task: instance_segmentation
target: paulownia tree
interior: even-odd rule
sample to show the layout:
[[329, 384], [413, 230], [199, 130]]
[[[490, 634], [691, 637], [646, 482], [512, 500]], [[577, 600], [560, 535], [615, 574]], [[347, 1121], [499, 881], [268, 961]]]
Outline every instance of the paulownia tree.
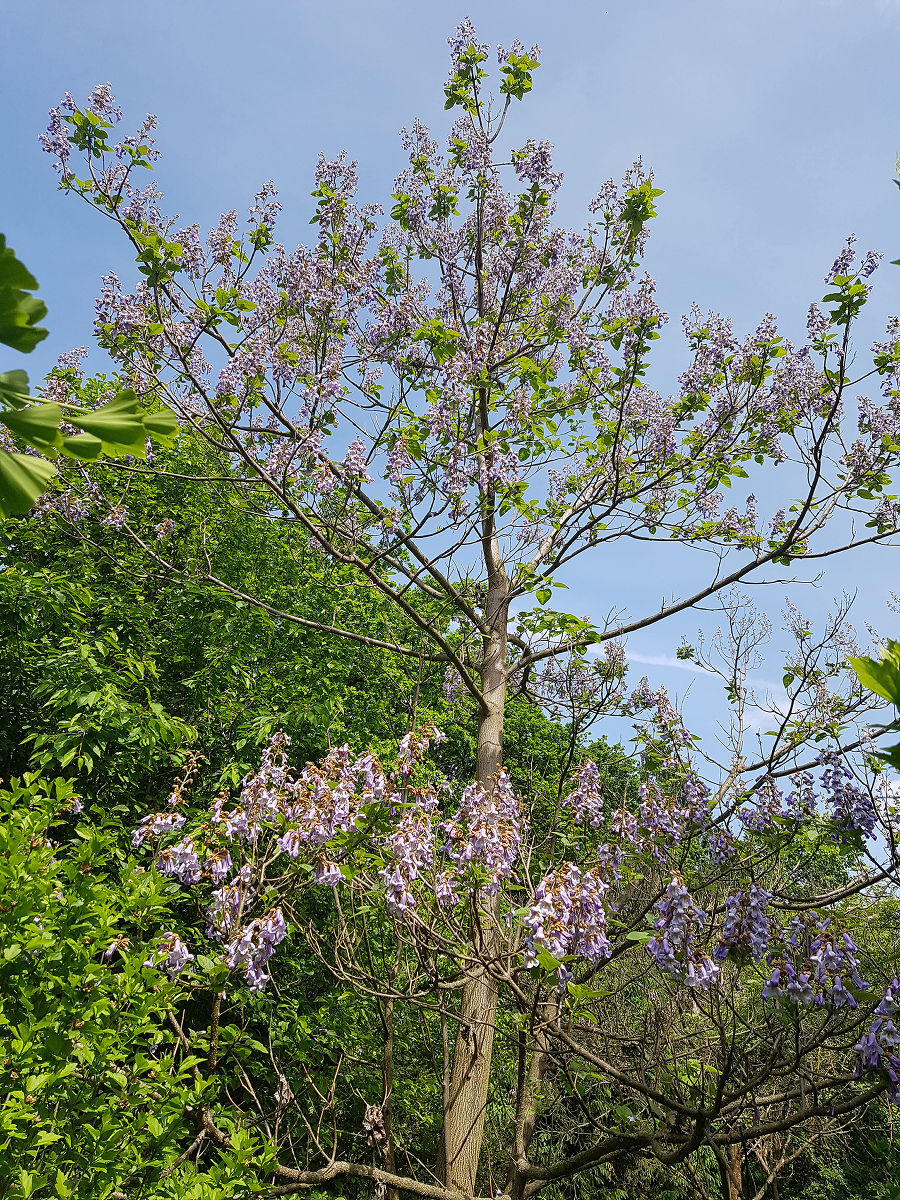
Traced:
[[[857, 262], [850, 239], [828, 273], [824, 308], [810, 306], [807, 342], [795, 348], [767, 317], [743, 340], [723, 316], [694, 309], [683, 323], [689, 353], [676, 395], [662, 396], [648, 382], [651, 350], [666, 320], [639, 265], [659, 190], [638, 161], [620, 186], [602, 185], [583, 233], [553, 225], [558, 186], [548, 143], [505, 141], [505, 120], [531, 87], [539, 48], [498, 50], [499, 96], [487, 97], [488, 50], [465, 21], [452, 38], [445, 108], [458, 113], [442, 149], [418, 120], [402, 136], [409, 158], [388, 207], [358, 204], [356, 166], [342, 157], [317, 164], [313, 243], [288, 252], [274, 240], [278, 203], [271, 183], [258, 193], [244, 230], [231, 210], [208, 236], [163, 215], [159, 190], [134, 180], [155, 158], [149, 117], [136, 135], [110, 141], [120, 116], [107, 85], [82, 109], [68, 96], [44, 136], [62, 183], [119, 226], [135, 250], [142, 281], [128, 294], [110, 273], [97, 303], [97, 334], [130, 388], [153, 404], [165, 403], [208, 449], [212, 468], [197, 479], [253, 522], [296, 522], [327, 567], [338, 562], [392, 601], [415, 639], [274, 610], [274, 617], [391, 650], [445, 675], [447, 690], [478, 722], [476, 776], [459, 798], [443, 794], [424, 764], [424, 734], [411, 734], [393, 768], [343, 750], [295, 775], [277, 739], [235, 803], [221, 799], [201, 827], [185, 829], [179, 805], [146, 821], [136, 840], [162, 838], [157, 865], [193, 887], [213, 886], [208, 930], [225, 950], [195, 985], [213, 990], [207, 1033], [208, 1071], [224, 1071], [216, 1033], [244, 973], [251, 989], [266, 982], [265, 961], [294, 920], [332, 973], [371, 1001], [383, 1028], [382, 1094], [368, 1116], [369, 1153], [341, 1123], [333, 1085], [275, 1079], [270, 1095], [202, 1111], [197, 1138], [224, 1146], [242, 1120], [269, 1130], [280, 1193], [354, 1175], [423, 1196], [472, 1196], [482, 1185], [519, 1198], [637, 1152], [678, 1164], [704, 1145], [719, 1164], [725, 1195], [736, 1196], [742, 1146], [843, 1115], [896, 1083], [895, 982], [877, 977], [848, 931], [852, 904], [895, 881], [894, 820], [867, 768], [866, 696], [843, 666], [851, 643], [841, 612], [821, 635], [792, 610], [785, 702], [773, 712], [774, 734], [758, 738], [748, 677], [767, 631], [735, 588], [794, 562], [818, 562], [861, 545], [896, 540], [898, 503], [884, 492], [900, 454], [900, 322], [863, 362], [850, 341], [879, 255]], [[589, 717], [629, 716], [638, 724], [645, 778], [636, 797], [606, 796], [586, 763], [556, 816], [537, 819], [511, 790], [503, 766], [504, 709], [515, 693]], [[662, 690], [625, 687], [624, 637], [698, 606], [720, 603], [727, 620], [718, 648], [735, 729], [720, 762], [697, 747]], [[414, 1007], [435, 1037], [443, 1129], [435, 1162], [422, 1164], [392, 1113], [398, 1010]], [[680, 545], [694, 582], [642, 614], [625, 612], [603, 555], [623, 543], [648, 556], [659, 543]], [[588, 551], [595, 561], [605, 619], [581, 619], [548, 606], [569, 565]], [[723, 513], [721, 489], [777, 469], [786, 497], [780, 510], [761, 518], [752, 492]], [[112, 516], [160, 573], [178, 570], [165, 551], [171, 523], [143, 529], [120, 504]], [[304, 887], [335, 887], [328, 937], [301, 916]], [[172, 932], [153, 961], [175, 973], [189, 966], [192, 950]], [[196, 565], [201, 578], [266, 607], [265, 597], [225, 581], [211, 556]], [[83, 515], [77, 479], [54, 506]]]

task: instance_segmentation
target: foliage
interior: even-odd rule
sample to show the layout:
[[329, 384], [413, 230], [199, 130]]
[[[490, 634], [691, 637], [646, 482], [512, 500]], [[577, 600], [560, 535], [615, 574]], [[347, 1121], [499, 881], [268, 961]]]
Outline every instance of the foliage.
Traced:
[[[893, 704], [896, 708], [900, 708], [900, 643], [888, 639], [880, 648], [878, 658], [868, 656], [851, 658], [850, 664], [862, 684], [877, 695]], [[900, 742], [882, 753], [881, 757], [896, 770], [900, 770]]]
[[177, 1052], [164, 1018], [183, 996], [179, 986], [152, 976], [143, 966], [145, 937], [171, 919], [172, 888], [156, 874], [122, 861], [112, 834], [79, 818], [81, 803], [63, 780], [48, 786], [30, 774], [0, 792], [0, 945], [0, 1177], [3, 1194], [21, 1200], [29, 1196], [105, 1198], [126, 1181], [142, 1179], [171, 1160], [186, 1128], [186, 1110], [203, 1100], [204, 1081], [191, 1075], [191, 1058]]

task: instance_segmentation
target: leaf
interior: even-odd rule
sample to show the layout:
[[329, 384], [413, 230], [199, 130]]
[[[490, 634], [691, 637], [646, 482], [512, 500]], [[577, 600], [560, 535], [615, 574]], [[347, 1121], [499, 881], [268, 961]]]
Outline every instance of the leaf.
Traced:
[[104, 444], [100, 438], [88, 433], [83, 433], [63, 438], [60, 447], [61, 452], [66, 456], [83, 461], [95, 461], [103, 454]]
[[30, 353], [39, 342], [48, 336], [48, 331], [36, 324], [47, 314], [46, 305], [39, 299], [28, 294], [38, 288], [37, 281], [16, 257], [14, 251], [6, 245], [4, 235], [0, 234], [0, 342], [24, 353]]
[[55, 402], [33, 404], [12, 412], [0, 413], [0, 422], [28, 444], [42, 450], [53, 448], [60, 443], [59, 426], [62, 420], [62, 410], [59, 404]]
[[30, 510], [56, 473], [56, 467], [45, 459], [29, 455], [0, 451], [0, 519], [15, 515], [23, 515]]
[[900, 642], [889, 641], [881, 648], [879, 660], [868, 657], [849, 658], [848, 662], [863, 685], [876, 694], [900, 707]]
[[23, 370], [18, 369], [0, 374], [0, 403], [14, 408], [21, 408], [29, 399], [29, 381], [27, 373]]
[[156, 412], [144, 415], [143, 424], [146, 431], [153, 437], [162, 439], [174, 437], [177, 433], [179, 428], [175, 413], [170, 408], [164, 408]]
[[105, 405], [89, 413], [80, 413], [70, 418], [72, 423], [111, 446], [142, 450], [146, 434], [144, 430], [143, 417], [136, 394], [130, 389], [124, 389]]

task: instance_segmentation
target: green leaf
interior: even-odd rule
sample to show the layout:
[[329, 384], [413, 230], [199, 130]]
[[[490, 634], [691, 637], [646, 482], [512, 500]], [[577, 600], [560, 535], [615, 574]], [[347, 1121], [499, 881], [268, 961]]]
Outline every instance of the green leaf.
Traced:
[[23, 515], [30, 510], [56, 473], [56, 467], [45, 459], [23, 454], [0, 451], [0, 520], [15, 515]]
[[28, 294], [38, 288], [37, 281], [16, 257], [14, 251], [6, 245], [4, 235], [0, 234], [0, 342], [24, 353], [30, 353], [38, 343], [48, 336], [48, 331], [36, 324], [47, 314], [46, 305], [39, 299]]
[[12, 412], [0, 413], [0, 423], [6, 426], [14, 434], [36, 448], [43, 450], [57, 446], [61, 440], [59, 433], [59, 426], [63, 416], [61, 406], [55, 402], [30, 405]]
[[23, 370], [18, 369], [4, 373], [0, 373], [0, 404], [15, 408], [20, 408], [29, 401], [29, 381], [27, 373]]
[[849, 664], [863, 685], [881, 697], [900, 707], [900, 642], [889, 641], [881, 648], [879, 660], [868, 657], [849, 658]]
[[143, 415], [143, 424], [145, 429], [152, 437], [163, 439], [174, 437], [177, 433], [179, 428], [175, 413], [170, 408], [162, 408], [158, 412]]
[[121, 391], [108, 403], [89, 413], [80, 413], [70, 418], [72, 423], [111, 446], [124, 447], [133, 452], [137, 448], [142, 450], [146, 434], [144, 430], [143, 415], [134, 390], [126, 389]]
[[95, 461], [103, 454], [104, 443], [92, 434], [83, 433], [81, 434], [68, 436], [62, 439], [60, 447], [61, 452], [69, 457], [84, 461]]

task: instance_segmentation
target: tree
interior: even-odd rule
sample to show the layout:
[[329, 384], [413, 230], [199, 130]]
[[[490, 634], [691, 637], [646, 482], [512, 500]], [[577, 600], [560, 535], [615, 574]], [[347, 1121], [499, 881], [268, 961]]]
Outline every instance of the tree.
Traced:
[[[488, 51], [465, 21], [452, 39], [445, 108], [460, 110], [443, 155], [419, 121], [403, 137], [411, 163], [398, 179], [388, 221], [374, 205], [357, 205], [354, 164], [320, 159], [316, 174], [316, 243], [289, 253], [273, 241], [278, 205], [271, 184], [258, 193], [244, 234], [230, 211], [207, 238], [162, 216], [158, 189], [134, 186], [134, 170], [153, 166], [152, 121], [114, 146], [109, 139], [120, 115], [107, 87], [53, 111], [46, 139], [63, 185], [121, 226], [144, 279], [130, 296], [108, 275], [98, 305], [98, 337], [138, 394], [170, 405], [216, 459], [197, 479], [265, 528], [295, 522], [318, 552], [323, 571], [339, 563], [393, 605], [398, 625], [382, 634], [265, 606], [274, 619], [381, 648], [446, 674], [448, 690], [469, 696], [477, 725], [475, 776], [454, 813], [410, 773], [422, 742], [412, 735], [395, 770], [340, 756], [292, 777], [278, 739], [245, 784], [244, 815], [267, 793], [272, 809], [246, 818], [274, 857], [254, 851], [230, 893], [239, 916], [270, 896], [261, 874], [284, 848], [317, 844], [290, 799], [313, 796], [337, 846], [313, 852], [308, 865], [322, 884], [350, 874], [351, 911], [336, 909], [338, 938], [321, 951], [335, 973], [375, 1002], [390, 1049], [394, 1005], [421, 1005], [448, 1035], [436, 1182], [395, 1168], [397, 1149], [390, 1121], [391, 1055], [385, 1048], [382, 1114], [368, 1132], [382, 1167], [339, 1158], [310, 1132], [309, 1154], [325, 1166], [276, 1166], [287, 1189], [357, 1175], [423, 1195], [474, 1195], [485, 1148], [507, 1033], [518, 1074], [502, 1169], [508, 1194], [522, 1197], [632, 1152], [678, 1163], [706, 1144], [718, 1161], [725, 1195], [735, 1195], [741, 1144], [862, 1103], [891, 1084], [893, 1051], [883, 1032], [897, 999], [889, 979], [869, 1004], [853, 939], [833, 936], [824, 915], [895, 875], [893, 830], [865, 768], [865, 694], [843, 669], [850, 638], [839, 618], [819, 637], [796, 613], [790, 619], [797, 646], [784, 671], [789, 700], [769, 741], [753, 744], [747, 671], [766, 634], [734, 587], [794, 561], [813, 562], [863, 544], [896, 540], [898, 502], [885, 492], [900, 452], [900, 325], [893, 321], [866, 370], [854, 376], [851, 336], [879, 256], [857, 261], [849, 241], [827, 274], [826, 310], [810, 307], [807, 344], [793, 348], [768, 317], [742, 342], [722, 316], [694, 311], [684, 324], [691, 356], [676, 396], [665, 399], [646, 383], [651, 348], [666, 320], [638, 266], [659, 191], [641, 165], [599, 191], [584, 234], [553, 227], [554, 195], [561, 183], [545, 142], [502, 149], [506, 116], [531, 88], [539, 51], [499, 50], [499, 104], [484, 94]], [[637, 801], [605, 798], [588, 766], [563, 807], [585, 832], [530, 839], [503, 769], [504, 719], [511, 696], [636, 719], [648, 777]], [[645, 683], [629, 694], [621, 641], [629, 634], [712, 600], [724, 608], [725, 682], [736, 720], [727, 759], [708, 769], [666, 696]], [[611, 594], [606, 621], [590, 621], [548, 607], [568, 563], [619, 544], [679, 543], [697, 571], [691, 587], [641, 616], [624, 615]], [[230, 965], [258, 984], [299, 878], [287, 869], [272, 906], [241, 927], [214, 923]], [[212, 867], [239, 824], [218, 810], [209, 847], [198, 831], [160, 853], [159, 864], [186, 879]], [[752, 493], [722, 515], [720, 491], [778, 464], [797, 494], [763, 525]], [[398, 959], [377, 978], [359, 956], [374, 934], [355, 898], [385, 885], [394, 925], [378, 925], [378, 948], [396, 939]], [[581, 1119], [576, 1148], [541, 1136], [544, 1092]], [[831, 841], [851, 872], [841, 886], [817, 893], [810, 861]], [[123, 510], [119, 525], [160, 572], [186, 572]], [[873, 1007], [878, 1014], [857, 1055], [878, 1081], [858, 1086], [844, 1059]], [[220, 564], [200, 554], [196, 577], [251, 602], [266, 602], [230, 582]], [[883, 400], [864, 399], [850, 443], [845, 398], [865, 380], [882, 385]], [[623, 1041], [600, 1011], [608, 994], [630, 1001], [615, 1011], [630, 1031]], [[429, 868], [437, 824], [447, 837], [440, 880]], [[425, 839], [409, 875], [396, 838]], [[687, 1060], [680, 1045], [703, 1028], [700, 1053]], [[74, 174], [72, 148], [86, 152], [84, 178]], [[228, 1138], [210, 1117], [211, 1144]], [[170, 828], [162, 817], [141, 836]]]

